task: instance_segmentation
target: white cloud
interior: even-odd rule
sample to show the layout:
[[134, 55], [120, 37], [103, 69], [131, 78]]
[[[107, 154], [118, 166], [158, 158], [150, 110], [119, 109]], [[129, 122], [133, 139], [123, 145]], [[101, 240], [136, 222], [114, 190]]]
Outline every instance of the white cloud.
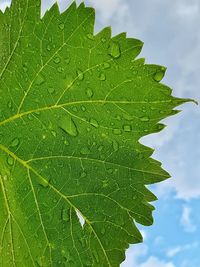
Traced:
[[184, 252], [184, 251], [196, 248], [200, 245], [199, 244], [198, 242], [194, 242], [191, 244], [189, 244], [181, 246], [177, 246], [168, 250], [166, 254], [168, 258], [169, 257], [171, 258], [174, 257], [179, 253]]
[[175, 266], [172, 262], [168, 262], [162, 261], [155, 257], [151, 256], [152, 257], [149, 257], [147, 261], [137, 266], [133, 266], [136, 267], [175, 267]]
[[147, 255], [148, 251], [148, 247], [144, 244], [139, 244], [137, 245], [131, 245], [129, 249], [126, 252], [126, 260], [119, 266], [122, 267], [139, 267], [138, 264], [139, 259]]
[[177, 7], [177, 14], [184, 19], [185, 19], [189, 18], [194, 19], [194, 16], [198, 15], [199, 11], [199, 2], [195, 1], [188, 1], [190, 2], [183, 1], [179, 1]]
[[135, 245], [130, 247], [128, 251], [126, 253], [126, 260], [119, 266], [124, 267], [175, 267], [175, 266], [171, 261], [167, 262], [168, 261], [161, 260], [157, 257], [153, 256], [148, 257], [146, 260], [143, 258], [146, 258], [148, 253], [148, 247], [144, 244], [140, 244], [136, 246]]
[[194, 224], [191, 217], [192, 217], [192, 211], [190, 207], [185, 205], [183, 207], [182, 214], [180, 222], [184, 228], [184, 231], [187, 232], [195, 232], [196, 230], [196, 225], [194, 225]]
[[87, 3], [95, 7], [96, 8], [101, 20], [106, 23], [115, 16], [120, 20], [125, 17], [128, 12], [128, 4], [124, 2], [126, 1], [120, 0], [99, 0], [91, 1], [93, 0], [88, 0]]
[[0, 9], [4, 12], [6, 8], [6, 7], [10, 6], [10, 2], [12, 1], [8, 0], [4, 0], [6, 1], [1, 1], [0, 5]]

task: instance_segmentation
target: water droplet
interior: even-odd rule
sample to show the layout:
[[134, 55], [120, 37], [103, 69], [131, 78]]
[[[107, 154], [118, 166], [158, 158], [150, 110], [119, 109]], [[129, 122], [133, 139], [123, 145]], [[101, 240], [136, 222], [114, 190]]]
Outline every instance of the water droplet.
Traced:
[[45, 188], [49, 186], [49, 182], [43, 178], [39, 176], [38, 177], [38, 181], [41, 186]]
[[38, 75], [35, 81], [36, 85], [40, 85], [44, 83], [45, 81], [44, 75], [43, 77], [40, 73], [40, 75]]
[[42, 257], [38, 257], [36, 260], [37, 264], [41, 267], [43, 267], [43, 258]]
[[78, 80], [82, 81], [84, 78], [84, 74], [80, 69], [78, 70], [77, 71]]
[[7, 159], [7, 161], [8, 165], [12, 166], [14, 164], [14, 160], [13, 157], [9, 156]]
[[52, 94], [56, 91], [55, 90], [53, 87], [49, 87], [48, 90], [49, 93]]
[[61, 216], [62, 220], [68, 222], [70, 220], [69, 209], [69, 208], [64, 207], [61, 212]]
[[[134, 120], [133, 119], [133, 116], [129, 114], [123, 114], [124, 119], [130, 121]], [[120, 120], [121, 120], [121, 119], [120, 118]]]
[[136, 200], [137, 198], [137, 196], [135, 195], [133, 195], [132, 200]]
[[57, 70], [60, 74], [61, 73], [65, 70], [61, 67], [58, 67]]
[[75, 112], [79, 111], [78, 110], [76, 106], [75, 106], [71, 108], [73, 109], [72, 110]]
[[58, 134], [54, 131], [51, 131], [51, 133], [55, 138], [57, 135]]
[[105, 232], [105, 228], [102, 228], [101, 230], [101, 234], [104, 235], [106, 231]]
[[164, 77], [166, 70], [167, 69], [163, 67], [163, 68], [160, 69], [162, 70], [157, 71], [154, 75], [153, 77], [155, 81], [160, 82]]
[[47, 51], [51, 51], [51, 46], [49, 45], [46, 46]]
[[119, 58], [121, 54], [120, 48], [119, 44], [115, 42], [111, 42], [108, 49], [108, 54], [114, 58]]
[[122, 132], [121, 129], [114, 129], [113, 132], [115, 135], [121, 135]]
[[64, 140], [64, 144], [66, 145], [70, 145], [69, 144], [68, 140]]
[[12, 107], [12, 101], [8, 101], [7, 106], [7, 107], [11, 109]]
[[80, 237], [82, 238], [79, 238], [79, 241], [84, 249], [86, 246], [86, 239], [84, 237]]
[[149, 117], [145, 116], [144, 116], [139, 119], [143, 122], [147, 122], [151, 119]]
[[70, 58], [67, 58], [63, 61], [68, 65], [70, 62]]
[[81, 106], [81, 109], [84, 113], [86, 110], [85, 106]]
[[27, 116], [30, 121], [32, 121], [34, 118], [32, 114], [28, 114]]
[[18, 138], [16, 138], [12, 140], [11, 145], [13, 147], [15, 147], [19, 145], [20, 141]]
[[58, 64], [59, 62], [60, 64], [60, 59], [61, 58], [57, 57], [54, 59], [54, 63]]
[[87, 147], [83, 147], [80, 152], [81, 154], [86, 155], [90, 154], [90, 149]]
[[29, 71], [28, 70], [26, 66], [23, 66], [23, 71], [25, 72]]
[[94, 38], [93, 34], [89, 33], [88, 35], [87, 33], [87, 38], [91, 40], [94, 40]]
[[78, 134], [77, 128], [73, 120], [70, 115], [65, 115], [60, 121], [59, 126], [62, 130], [71, 136], [76, 137]]
[[60, 23], [62, 24], [59, 24], [59, 29], [63, 30], [65, 26], [64, 23]]
[[112, 143], [112, 144], [114, 151], [118, 151], [119, 147], [119, 145], [117, 141], [115, 139]]
[[113, 172], [113, 169], [109, 168], [108, 170], [107, 168], [107, 172], [110, 174], [114, 173]]
[[87, 88], [86, 90], [86, 94], [90, 99], [93, 95], [93, 90], [89, 88]]
[[97, 264], [98, 262], [99, 264], [99, 257], [97, 251], [93, 251], [93, 253], [92, 253], [95, 260]]
[[94, 119], [90, 119], [90, 124], [96, 128], [98, 128], [99, 127], [99, 123]]
[[103, 73], [102, 72], [99, 76], [99, 78], [101, 81], [105, 81], [106, 79], [106, 75]]
[[84, 266], [87, 267], [91, 267], [92, 265], [91, 260], [90, 259], [86, 259], [84, 263]]
[[125, 132], [131, 132], [132, 128], [130, 125], [124, 125], [123, 128]]
[[103, 65], [103, 69], [109, 69], [111, 65], [107, 62], [104, 62]]
[[99, 153], [100, 152], [102, 151], [104, 147], [103, 146], [99, 146], [98, 149]]
[[81, 173], [80, 178], [84, 178], [88, 175], [87, 174], [85, 171]]

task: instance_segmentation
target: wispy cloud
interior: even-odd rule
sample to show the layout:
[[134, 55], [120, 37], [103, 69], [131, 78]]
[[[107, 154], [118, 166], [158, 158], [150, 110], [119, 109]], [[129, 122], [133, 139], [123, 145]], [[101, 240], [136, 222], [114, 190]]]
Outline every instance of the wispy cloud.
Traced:
[[183, 207], [182, 214], [180, 222], [182, 225], [184, 229], [184, 231], [189, 232], [195, 232], [197, 228], [196, 229], [196, 225], [193, 223], [192, 216], [192, 209], [188, 206], [184, 205]]
[[171, 258], [174, 257], [178, 254], [182, 252], [196, 248], [200, 245], [199, 244], [198, 242], [193, 242], [193, 243], [180, 246], [177, 246], [169, 249], [166, 254], [168, 258], [169, 257]]

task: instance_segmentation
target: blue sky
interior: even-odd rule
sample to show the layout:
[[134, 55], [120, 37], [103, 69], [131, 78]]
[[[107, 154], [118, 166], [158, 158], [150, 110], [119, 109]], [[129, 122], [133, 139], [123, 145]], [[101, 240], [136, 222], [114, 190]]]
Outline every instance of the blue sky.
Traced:
[[[128, 248], [126, 261], [120, 266], [125, 267], [200, 267], [200, 173], [200, 107], [192, 104], [188, 104], [181, 107], [183, 112], [163, 122], [169, 126], [161, 133], [143, 138], [141, 142], [156, 149], [153, 157], [162, 162], [165, 169], [173, 176], [167, 182], [151, 187], [155, 194], [159, 196], [159, 201], [155, 202], [156, 210], [154, 214], [155, 222], [152, 227], [144, 228], [140, 227], [144, 237], [144, 243]], [[193, 98], [200, 102], [200, 66], [199, 62], [200, 56], [200, 29], [199, 25], [200, 15], [200, 0], [194, 0], [118, 0], [85, 0], [86, 4], [96, 7], [96, 32], [105, 26], [112, 25], [114, 35], [120, 32], [127, 31], [129, 36], [141, 39], [145, 44], [141, 56], [146, 58], [146, 62], [163, 65], [168, 68], [164, 82], [173, 88], [175, 96]], [[66, 0], [59, 0], [62, 10], [72, 1]], [[43, 2], [43, 9], [50, 7], [54, 1], [47, 0]], [[0, 8], [4, 9], [10, 1], [0, 0]]]

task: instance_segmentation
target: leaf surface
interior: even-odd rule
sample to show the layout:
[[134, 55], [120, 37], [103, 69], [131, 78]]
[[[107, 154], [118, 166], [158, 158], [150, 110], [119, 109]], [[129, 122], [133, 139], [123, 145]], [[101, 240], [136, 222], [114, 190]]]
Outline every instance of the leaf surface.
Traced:
[[[137, 59], [144, 43], [136, 39], [127, 38], [125, 33], [111, 38], [111, 28], [106, 28], [94, 36], [94, 24], [95, 14], [93, 8], [86, 8], [83, 3], [78, 8], [74, 2], [64, 13], [60, 14], [57, 3], [40, 19], [40, 1], [14, 0], [10, 8], [6, 9], [5, 13], [0, 13], [0, 187], [0, 267], [17, 267], [38, 266], [42, 267], [77, 266], [112, 267], [119, 266], [124, 259], [126, 250], [130, 244], [141, 242], [142, 238], [135, 224], [152, 225], [152, 212], [154, 208], [150, 203], [157, 198], [147, 189], [147, 185], [165, 180], [169, 175], [161, 167], [160, 163], [151, 158], [153, 150], [139, 143], [140, 137], [163, 130], [164, 125], [158, 121], [177, 113], [173, 108], [189, 100], [176, 98], [171, 95], [171, 89], [160, 83], [165, 73], [165, 67], [145, 64], [143, 59]], [[83, 228], [80, 223], [78, 213], [84, 221]]]

